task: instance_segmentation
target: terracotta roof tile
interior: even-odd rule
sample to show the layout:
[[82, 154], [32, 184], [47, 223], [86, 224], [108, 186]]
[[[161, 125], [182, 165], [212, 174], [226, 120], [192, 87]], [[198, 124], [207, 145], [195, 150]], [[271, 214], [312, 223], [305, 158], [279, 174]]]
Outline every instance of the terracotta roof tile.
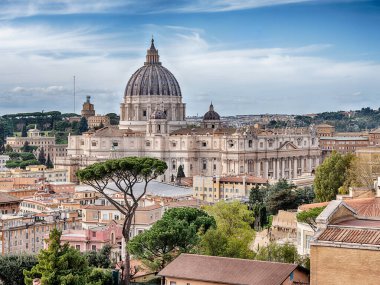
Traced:
[[344, 200], [345, 203], [354, 209], [357, 213], [357, 215], [365, 217], [380, 217], [380, 198], [376, 197], [378, 198], [365, 198], [348, 200]]
[[192, 280], [196, 280], [208, 282], [230, 284], [261, 285], [268, 285], [281, 284], [298, 266], [294, 264], [290, 264], [250, 260], [243, 259], [209, 256], [186, 254], [181, 254], [178, 258], [173, 261], [158, 274], [162, 276]]
[[298, 208], [300, 211], [304, 211], [315, 208], [327, 206], [330, 202], [319, 202], [321, 203], [316, 203], [300, 205]]
[[380, 245], [380, 229], [375, 229], [353, 228], [348, 228], [337, 226], [330, 226], [316, 239], [319, 241], [325, 241], [346, 243], [357, 244]]
[[[219, 180], [221, 182], [227, 182], [238, 183], [242, 183], [244, 179], [244, 177], [242, 176], [227, 176], [223, 177], [220, 177]], [[252, 176], [245, 176], [245, 179], [246, 183], [261, 183], [263, 184], [268, 182], [268, 180], [264, 178]], [[214, 181], [216, 181], [216, 178], [214, 178]]]
[[0, 203], [15, 203], [20, 202], [22, 201], [18, 198], [14, 196], [6, 194], [7, 193], [0, 193]]

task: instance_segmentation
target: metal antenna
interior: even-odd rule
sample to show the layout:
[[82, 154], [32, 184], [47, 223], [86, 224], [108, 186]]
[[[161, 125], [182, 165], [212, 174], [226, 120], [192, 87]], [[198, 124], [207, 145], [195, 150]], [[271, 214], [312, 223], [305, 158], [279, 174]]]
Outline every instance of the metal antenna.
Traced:
[[75, 87], [76, 89], [75, 82], [76, 84], [75, 79], [76, 79], [74, 74], [73, 78], [73, 82], [74, 90], [73, 88], [74, 102], [74, 115], [76, 111], [76, 92]]

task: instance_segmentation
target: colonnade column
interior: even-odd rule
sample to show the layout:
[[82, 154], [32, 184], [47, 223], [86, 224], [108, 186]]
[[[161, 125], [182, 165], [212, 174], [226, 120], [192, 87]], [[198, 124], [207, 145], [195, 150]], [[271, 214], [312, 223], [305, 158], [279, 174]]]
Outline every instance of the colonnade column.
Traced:
[[260, 177], [261, 172], [260, 165], [260, 161], [257, 161], [256, 164], [256, 176], [259, 177]]
[[285, 178], [285, 161], [283, 158], [281, 161], [281, 178]]
[[293, 174], [293, 178], [297, 178], [298, 176], [298, 158], [294, 158], [294, 167]]
[[263, 178], [267, 179], [268, 177], [268, 160], [265, 160], [264, 163]]

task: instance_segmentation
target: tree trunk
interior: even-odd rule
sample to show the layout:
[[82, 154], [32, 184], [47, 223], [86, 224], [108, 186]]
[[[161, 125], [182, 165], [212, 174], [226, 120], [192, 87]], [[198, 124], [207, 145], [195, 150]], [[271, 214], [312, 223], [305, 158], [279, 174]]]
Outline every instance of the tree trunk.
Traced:
[[[124, 274], [123, 279], [124, 277], [124, 282], [122, 282], [126, 285], [129, 285], [130, 283], [130, 274], [131, 270], [130, 265], [130, 257], [129, 253], [127, 249], [125, 249], [125, 265]], [[129, 241], [129, 233], [128, 231], [128, 236], [124, 237], [125, 243], [125, 245], [126, 247]]]

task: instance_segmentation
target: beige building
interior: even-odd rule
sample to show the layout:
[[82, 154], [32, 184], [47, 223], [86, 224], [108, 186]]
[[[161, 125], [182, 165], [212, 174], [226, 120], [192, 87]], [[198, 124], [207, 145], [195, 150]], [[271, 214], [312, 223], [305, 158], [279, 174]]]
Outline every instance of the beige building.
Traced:
[[355, 199], [348, 201], [335, 200], [331, 202], [317, 218], [318, 229], [314, 237], [311, 242], [310, 256], [311, 268], [311, 284], [322, 284], [326, 285], [339, 284], [352, 285], [361, 284], [372, 285], [379, 284], [380, 268], [378, 265], [380, 262], [380, 198], [373, 198]]
[[[26, 167], [26, 169], [11, 169], [8, 171], [2, 172], [0, 177], [7, 178], [29, 178], [34, 179], [37, 184], [37, 181], [54, 182], [67, 182], [68, 180], [67, 170], [63, 169], [47, 169], [47, 167], [43, 165], [31, 165]], [[0, 181], [1, 186], [1, 180]]]
[[27, 133], [27, 137], [6, 137], [6, 144], [12, 147], [15, 152], [21, 152], [21, 148], [24, 146], [25, 142], [28, 142], [30, 146], [38, 147], [34, 153], [36, 158], [43, 147], [44, 150], [46, 160], [49, 155], [52, 162], [55, 163], [56, 158], [62, 158], [66, 156], [66, 151], [67, 145], [63, 144], [56, 144], [56, 140], [55, 136], [44, 136], [42, 132], [35, 127], [34, 129], [30, 129]]
[[81, 112], [82, 117], [86, 118], [89, 129], [93, 129], [102, 126], [109, 126], [110, 124], [110, 118], [107, 116], [99, 115], [95, 115], [95, 110], [94, 106], [95, 105], [90, 102], [91, 97], [90, 96], [86, 96], [86, 101], [83, 105]]
[[[120, 211], [113, 206], [109, 205], [87, 205], [82, 208], [82, 226], [86, 229], [98, 225], [106, 225], [113, 220], [123, 222], [125, 217], [120, 213]], [[130, 234], [131, 238], [151, 227], [152, 225], [162, 217], [164, 208], [160, 205], [153, 204], [153, 205], [142, 207], [138, 207], [136, 211]]]
[[262, 186], [268, 183], [268, 180], [260, 177], [248, 176], [227, 176], [223, 177], [199, 176], [193, 176], [193, 196], [194, 198], [209, 202], [216, 202], [220, 200], [241, 199], [248, 198], [250, 190], [258, 185], [258, 186]]
[[316, 125], [316, 131], [319, 138], [324, 137], [330, 137], [334, 136], [335, 132], [335, 127], [331, 125], [327, 124], [318, 124], [320, 125]]
[[250, 260], [244, 259], [209, 256], [190, 254], [182, 254], [157, 274], [163, 277], [162, 284], [169, 285], [223, 285], [227, 284], [264, 285], [289, 285], [294, 284], [304, 285], [309, 284], [309, 275], [307, 270], [295, 264]]
[[96, 115], [88, 118], [88, 127], [91, 129], [98, 127], [103, 126], [103, 127], [111, 125], [110, 124], [110, 118], [107, 116], [100, 115]]
[[60, 211], [62, 212], [50, 213], [43, 213], [35, 215], [24, 216], [10, 215], [0, 215], [0, 255], [13, 254], [20, 254], [24, 253], [29, 254], [33, 254], [44, 248], [44, 236], [50, 232], [53, 228], [57, 228], [61, 230], [68, 229], [75, 229], [81, 227], [77, 212], [68, 212]]
[[79, 169], [97, 162], [113, 158], [132, 156], [149, 156], [164, 160], [169, 166], [165, 174], [158, 179], [169, 183], [176, 175], [179, 165], [183, 166], [186, 177], [191, 177], [197, 175], [209, 176], [246, 175], [261, 177], [265, 179], [294, 178], [307, 174], [313, 174], [320, 161], [320, 153], [318, 139], [314, 128], [304, 128], [265, 130], [253, 127], [235, 128], [223, 128], [220, 123], [220, 117], [212, 104], [203, 117], [202, 126], [195, 128], [187, 125], [186, 117], [186, 105], [182, 101], [182, 95], [180, 86], [172, 73], [161, 64], [157, 50], [153, 42], [147, 52], [146, 61], [143, 66], [133, 74], [127, 84], [121, 106], [120, 122], [119, 126], [109, 126], [99, 130], [68, 138], [68, 156], [59, 160], [55, 165], [60, 168], [68, 169], [70, 180], [76, 181], [75, 172]]

